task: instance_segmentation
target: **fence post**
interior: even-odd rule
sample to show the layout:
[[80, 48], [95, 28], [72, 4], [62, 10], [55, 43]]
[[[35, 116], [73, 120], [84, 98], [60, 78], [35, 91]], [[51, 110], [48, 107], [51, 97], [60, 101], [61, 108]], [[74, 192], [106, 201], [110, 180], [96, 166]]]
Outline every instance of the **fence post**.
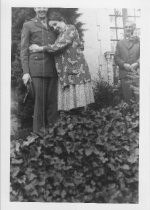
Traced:
[[113, 63], [114, 53], [109, 51], [105, 52], [104, 54], [106, 61], [107, 65], [105, 66], [107, 66], [107, 70], [108, 82], [110, 85], [114, 85], [114, 78]]

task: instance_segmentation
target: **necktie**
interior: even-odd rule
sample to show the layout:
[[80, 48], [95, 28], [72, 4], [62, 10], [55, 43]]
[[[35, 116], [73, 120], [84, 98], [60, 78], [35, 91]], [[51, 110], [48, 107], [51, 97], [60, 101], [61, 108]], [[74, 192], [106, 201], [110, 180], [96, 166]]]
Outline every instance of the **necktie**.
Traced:
[[47, 29], [47, 24], [45, 20], [42, 20], [41, 22]]

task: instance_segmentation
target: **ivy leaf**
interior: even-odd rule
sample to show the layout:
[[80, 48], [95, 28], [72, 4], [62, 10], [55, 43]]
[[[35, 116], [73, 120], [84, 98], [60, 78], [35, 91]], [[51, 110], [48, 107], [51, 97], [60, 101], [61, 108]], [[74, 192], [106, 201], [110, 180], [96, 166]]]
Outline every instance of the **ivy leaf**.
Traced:
[[33, 201], [38, 202], [45, 202], [45, 200], [41, 197], [36, 197], [38, 198], [34, 198]]
[[67, 133], [66, 132], [63, 128], [58, 128], [58, 135], [63, 136]]
[[112, 170], [110, 171], [115, 171], [116, 169], [114, 165], [110, 163], [108, 163], [108, 167]]
[[19, 165], [23, 163], [23, 160], [21, 159], [17, 159], [13, 158], [11, 162], [11, 163], [15, 165]]
[[138, 156], [136, 155], [132, 155], [127, 159], [129, 163], [133, 163], [132, 164], [137, 162], [138, 158]]
[[73, 130], [73, 126], [74, 127], [72, 123], [68, 125], [68, 128], [71, 130]]
[[60, 195], [60, 190], [58, 189], [53, 192], [53, 196], [55, 197], [59, 195]]
[[31, 193], [30, 191], [30, 196], [36, 197], [35, 196], [38, 198], [39, 193], [38, 192], [34, 187], [34, 189]]
[[130, 170], [130, 169], [129, 165], [125, 164], [124, 165], [120, 167], [125, 170]]
[[85, 202], [90, 202], [92, 200], [93, 196], [92, 194], [88, 195], [85, 195], [84, 198]]
[[111, 192], [115, 190], [116, 186], [116, 184], [114, 183], [111, 184], [110, 185], [109, 183], [108, 188]]
[[46, 199], [47, 202], [52, 202], [53, 196], [47, 196]]
[[43, 177], [44, 178], [40, 181], [38, 183], [39, 186], [45, 186], [45, 178]]
[[94, 147], [94, 152], [93, 150], [94, 154], [99, 155], [99, 150]]
[[57, 154], [61, 154], [62, 152], [62, 151], [61, 147], [55, 147], [55, 153]]
[[67, 194], [65, 190], [62, 190], [61, 195], [62, 198], [65, 198], [66, 194]]
[[18, 142], [16, 142], [16, 149], [15, 147], [16, 152], [19, 152], [20, 150], [20, 143]]
[[93, 193], [95, 191], [95, 187], [90, 187], [92, 186], [88, 185], [85, 187], [85, 191], [88, 193]]
[[63, 177], [61, 173], [58, 172], [56, 175], [56, 177], [60, 184], [63, 180]]
[[23, 142], [23, 146], [28, 146], [33, 143], [34, 143], [37, 138], [39, 138], [39, 136], [35, 135], [31, 135], [33, 136], [28, 136], [27, 139], [28, 140]]
[[92, 163], [93, 167], [98, 167], [99, 165], [97, 162], [93, 161]]
[[76, 184], [77, 186], [81, 184], [82, 184], [82, 179], [76, 179], [78, 178], [74, 179], [75, 186]]
[[11, 176], [14, 178], [17, 176], [20, 171], [20, 168], [18, 167], [15, 167], [11, 168]]
[[99, 177], [103, 175], [104, 175], [104, 169], [102, 168], [98, 168], [94, 170], [95, 175]]
[[25, 175], [19, 178], [18, 179], [18, 183], [23, 184], [27, 183], [26, 182], [26, 176]]
[[126, 151], [130, 151], [130, 147], [126, 145], [125, 144], [124, 148]]
[[36, 175], [32, 173], [31, 174], [30, 173], [28, 177], [29, 181], [31, 181], [36, 178], [37, 178], [37, 175]]
[[24, 188], [27, 192], [32, 191], [34, 190], [34, 186], [32, 181], [31, 183], [26, 185]]
[[96, 140], [96, 144], [99, 145], [103, 145], [104, 144], [102, 140], [103, 138], [103, 136], [99, 136]]
[[75, 186], [73, 182], [68, 182], [64, 181], [63, 183], [66, 188], [71, 187], [71, 188]]
[[82, 148], [78, 150], [79, 154], [83, 155], [83, 149]]
[[69, 131], [71, 132], [68, 132], [68, 136], [72, 139], [76, 138], [75, 137], [75, 135], [73, 131]]
[[86, 148], [85, 151], [86, 156], [90, 156], [92, 153], [94, 151], [90, 148]]
[[139, 154], [139, 149], [137, 147], [135, 150], [135, 155], [138, 156]]
[[38, 146], [37, 149], [38, 156], [37, 156], [38, 158], [41, 154], [41, 146]]

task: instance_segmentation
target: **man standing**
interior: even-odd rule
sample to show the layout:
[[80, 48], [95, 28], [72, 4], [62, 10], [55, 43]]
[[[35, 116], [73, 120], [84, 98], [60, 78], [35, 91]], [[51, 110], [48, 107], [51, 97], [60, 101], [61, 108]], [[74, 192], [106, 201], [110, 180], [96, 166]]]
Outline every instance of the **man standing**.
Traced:
[[134, 36], [134, 31], [136, 27], [135, 23], [131, 22], [127, 22], [125, 26], [125, 38], [117, 43], [115, 55], [114, 60], [115, 58], [115, 62], [119, 67], [119, 78], [121, 82], [121, 87], [124, 100], [128, 103], [130, 102], [130, 99], [134, 99], [137, 100], [134, 89], [133, 88], [135, 85], [138, 89], [139, 86], [138, 76], [139, 63], [140, 59], [140, 41], [138, 37], [136, 36]]
[[54, 123], [57, 117], [57, 74], [54, 61], [54, 56], [46, 52], [31, 53], [29, 50], [29, 46], [32, 44], [37, 44], [41, 46], [54, 43], [56, 38], [54, 33], [51, 30], [48, 25], [46, 16], [48, 9], [43, 7], [34, 8], [37, 16], [30, 21], [24, 23], [22, 31], [21, 40], [21, 59], [23, 71], [24, 74], [22, 79], [25, 85], [32, 80], [33, 87], [34, 91], [35, 101], [34, 107], [33, 124], [33, 132], [40, 135], [40, 129], [45, 127], [47, 124]]

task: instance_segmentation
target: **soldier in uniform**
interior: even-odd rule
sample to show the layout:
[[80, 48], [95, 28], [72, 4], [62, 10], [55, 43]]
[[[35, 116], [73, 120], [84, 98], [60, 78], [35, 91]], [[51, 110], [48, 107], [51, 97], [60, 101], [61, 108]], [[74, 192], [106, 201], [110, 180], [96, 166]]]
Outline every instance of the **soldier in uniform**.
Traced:
[[50, 53], [44, 52], [38, 53], [29, 51], [29, 46], [33, 44], [37, 44], [41, 46], [54, 43], [56, 39], [56, 36], [47, 23], [47, 19], [46, 16], [48, 9], [44, 7], [39, 7], [34, 9], [36, 13], [36, 17], [27, 22], [24, 23], [22, 31], [21, 40], [21, 60], [23, 71], [23, 81], [25, 85], [32, 80], [33, 87], [34, 91], [35, 102], [34, 106], [33, 123], [33, 132], [37, 134], [41, 134], [40, 133], [41, 128], [45, 128], [46, 124], [50, 124], [55, 122], [57, 118], [57, 74], [53, 55], [49, 54]]
[[136, 26], [134, 22], [128, 21], [125, 26], [125, 38], [117, 43], [115, 55], [115, 62], [119, 67], [119, 78], [121, 82], [121, 88], [124, 100], [128, 103], [130, 102], [130, 99], [133, 99], [138, 101], [138, 97], [137, 97], [133, 88], [133, 86], [139, 87], [138, 73], [140, 62], [139, 64], [140, 58], [140, 42], [139, 37], [135, 36], [134, 35], [134, 31], [136, 28]]

